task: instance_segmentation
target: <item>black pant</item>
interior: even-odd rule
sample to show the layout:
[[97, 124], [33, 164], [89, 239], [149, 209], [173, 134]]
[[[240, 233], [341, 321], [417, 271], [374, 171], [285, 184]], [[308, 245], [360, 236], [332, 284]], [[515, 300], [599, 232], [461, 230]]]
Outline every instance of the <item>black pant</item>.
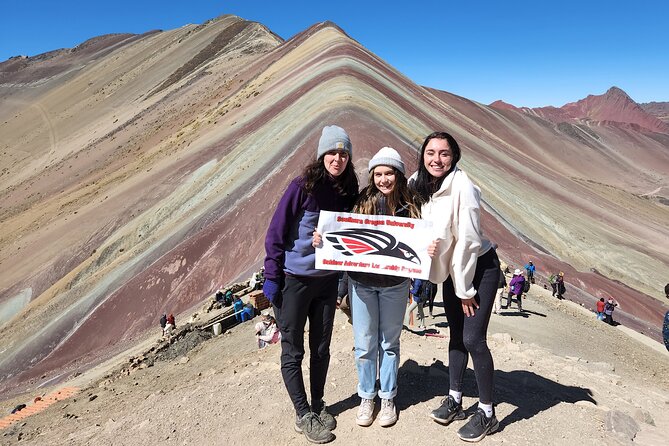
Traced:
[[437, 286], [435, 285], [434, 284], [432, 292], [430, 294], [428, 301], [429, 313], [432, 314], [433, 312], [434, 302], [436, 297], [437, 291]]
[[336, 304], [338, 275], [334, 274], [330, 276], [316, 278], [287, 276], [280, 301], [273, 304], [274, 313], [282, 336], [281, 370], [284, 383], [297, 413], [300, 417], [311, 411], [307, 398], [302, 370], [302, 361], [305, 352], [304, 343], [304, 329], [308, 317], [309, 323], [310, 372], [310, 390], [312, 404], [323, 398], [330, 357], [330, 347]]
[[516, 295], [512, 292], [509, 292], [507, 296], [507, 302], [506, 307], [510, 309], [511, 308], [512, 296], [516, 296], [517, 300], [518, 304], [518, 310], [522, 309], [522, 291], [517, 295]]
[[462, 309], [461, 301], [455, 293], [451, 276], [443, 283], [443, 292], [444, 304], [450, 332], [449, 353], [449, 367], [450, 389], [457, 391], [462, 391], [463, 378], [468, 362], [468, 356], [471, 355], [479, 393], [479, 398], [482, 403], [492, 403], [494, 381], [494, 368], [493, 359], [486, 341], [487, 330], [496, 294], [499, 278], [500, 263], [495, 251], [492, 249], [478, 258], [473, 284], [477, 291], [475, 299], [479, 305], [474, 316], [466, 317]]

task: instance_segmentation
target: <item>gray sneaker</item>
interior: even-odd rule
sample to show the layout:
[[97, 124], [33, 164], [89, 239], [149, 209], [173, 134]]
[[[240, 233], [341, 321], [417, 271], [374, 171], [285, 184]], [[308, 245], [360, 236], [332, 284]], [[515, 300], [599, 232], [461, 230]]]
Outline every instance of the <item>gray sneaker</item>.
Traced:
[[360, 426], [366, 427], [371, 425], [373, 421], [374, 405], [374, 400], [362, 398], [361, 403], [358, 410], [356, 418], [356, 423]]
[[312, 412], [309, 412], [302, 417], [296, 416], [295, 429], [296, 432], [304, 434], [305, 438], [310, 442], [320, 444], [331, 442], [335, 437], [333, 433], [328, 429], [325, 426], [323, 422], [318, 415]]
[[327, 411], [325, 402], [322, 400], [312, 404], [312, 411], [317, 414], [318, 414], [325, 427], [331, 431], [335, 429], [337, 425], [336, 420], [332, 414]]
[[381, 408], [378, 421], [380, 426], [384, 427], [388, 427], [394, 425], [397, 421], [397, 415], [393, 400], [391, 399], [381, 399]]

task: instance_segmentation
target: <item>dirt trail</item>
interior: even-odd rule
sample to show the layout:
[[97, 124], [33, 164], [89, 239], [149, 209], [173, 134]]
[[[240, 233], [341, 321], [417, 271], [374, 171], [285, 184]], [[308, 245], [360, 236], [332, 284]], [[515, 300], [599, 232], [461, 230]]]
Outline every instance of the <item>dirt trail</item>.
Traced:
[[[527, 444], [664, 445], [669, 427], [669, 355], [648, 338], [641, 342], [618, 328], [608, 326], [574, 303], [554, 301], [546, 291], [535, 287], [524, 303], [525, 315], [508, 309], [503, 315], [492, 315], [489, 340], [496, 367], [496, 408], [501, 430], [485, 439], [485, 444], [523, 445]], [[175, 343], [169, 360], [156, 360], [151, 367], [137, 368], [128, 376], [103, 377], [99, 368], [77, 378], [77, 384], [84, 385], [79, 395], [59, 403], [0, 432], [0, 444], [68, 445], [207, 444], [269, 444], [286, 445], [309, 444], [293, 430], [294, 415], [280, 376], [279, 346], [257, 350], [251, 323], [244, 323], [189, 350]], [[386, 429], [374, 424], [368, 428], [357, 427], [354, 420], [358, 403], [351, 328], [344, 315], [338, 312], [331, 350], [332, 358], [325, 399], [338, 420], [335, 444], [400, 445], [409, 442], [432, 445], [437, 437], [442, 444], [463, 444], [455, 434], [462, 421], [446, 427], [434, 423], [426, 416], [448, 390], [447, 338], [424, 337], [405, 330], [402, 335], [402, 363], [399, 376], [399, 392], [396, 402], [400, 412], [398, 424]], [[477, 401], [473, 371], [468, 368], [464, 393], [464, 407], [474, 408]], [[449, 334], [440, 299], [432, 320], [433, 328]], [[32, 400], [33, 394], [1, 403], [8, 412], [18, 402]]]

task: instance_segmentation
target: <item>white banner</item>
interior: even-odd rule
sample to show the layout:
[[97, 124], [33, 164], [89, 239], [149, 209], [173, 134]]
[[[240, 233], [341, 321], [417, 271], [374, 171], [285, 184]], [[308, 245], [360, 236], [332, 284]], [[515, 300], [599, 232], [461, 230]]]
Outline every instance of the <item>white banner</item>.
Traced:
[[427, 248], [433, 239], [432, 222], [416, 219], [379, 215], [369, 215], [321, 211], [317, 229], [322, 237], [322, 247], [316, 249], [316, 269], [357, 271], [413, 278], [428, 279], [431, 263]]

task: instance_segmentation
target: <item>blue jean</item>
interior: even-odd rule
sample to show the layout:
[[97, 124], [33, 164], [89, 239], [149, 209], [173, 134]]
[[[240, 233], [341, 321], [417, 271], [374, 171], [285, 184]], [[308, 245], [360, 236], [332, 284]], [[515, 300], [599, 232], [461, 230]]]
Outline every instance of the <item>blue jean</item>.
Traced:
[[371, 287], [351, 279], [352, 287], [351, 300], [352, 308], [355, 352], [358, 375], [358, 394], [361, 398], [372, 399], [376, 396], [376, 387], [377, 369], [379, 373], [380, 388], [378, 392], [379, 397], [383, 399], [393, 399], [397, 393], [397, 378], [400, 356], [400, 337], [407, 300], [409, 293], [409, 279], [398, 285], [389, 287]]

